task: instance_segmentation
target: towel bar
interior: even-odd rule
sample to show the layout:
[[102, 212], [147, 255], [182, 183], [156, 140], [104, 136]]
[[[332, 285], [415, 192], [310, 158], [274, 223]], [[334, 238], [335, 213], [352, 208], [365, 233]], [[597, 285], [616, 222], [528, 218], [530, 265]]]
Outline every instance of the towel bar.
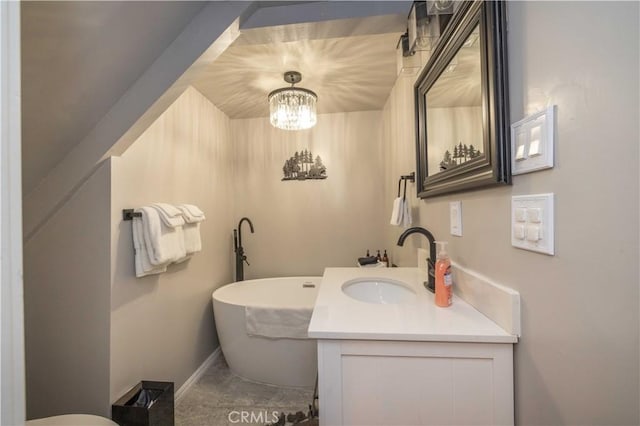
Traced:
[[412, 172], [408, 175], [401, 175], [400, 179], [403, 180], [408, 180], [411, 182], [415, 182], [415, 172]]
[[133, 217], [142, 217], [142, 213], [138, 212], [134, 212], [134, 209], [123, 209], [122, 212], [124, 221], [129, 221], [133, 219]]

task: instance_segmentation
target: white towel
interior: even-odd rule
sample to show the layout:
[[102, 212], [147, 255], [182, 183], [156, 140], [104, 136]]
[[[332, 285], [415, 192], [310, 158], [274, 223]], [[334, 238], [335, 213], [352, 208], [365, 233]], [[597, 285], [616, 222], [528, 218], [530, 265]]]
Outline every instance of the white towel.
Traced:
[[176, 206], [181, 212], [186, 223], [197, 223], [203, 221], [205, 218], [204, 212], [194, 205], [190, 204], [180, 204]]
[[412, 220], [411, 211], [409, 203], [407, 199], [403, 199], [402, 204], [402, 225], [406, 228], [410, 227], [412, 224]]
[[189, 204], [181, 204], [176, 206], [181, 212], [186, 222], [183, 227], [184, 235], [184, 242], [187, 255], [201, 251], [202, 247], [201, 247], [200, 224], [205, 218], [204, 214], [197, 206]]
[[159, 209], [152, 207], [143, 207], [138, 210], [142, 213], [143, 230], [144, 242], [149, 255], [150, 264], [158, 266], [181, 260], [186, 256], [186, 252], [182, 226], [170, 227], [161, 219], [161, 215]]
[[171, 264], [177, 264], [182, 263], [190, 259], [192, 255], [188, 254], [182, 258], [175, 261]]
[[136, 277], [141, 277], [149, 275], [162, 273], [166, 271], [166, 265], [159, 265], [155, 266], [150, 263], [149, 255], [146, 247], [143, 232], [144, 234], [144, 227], [142, 218], [134, 217], [132, 222], [132, 226], [134, 247], [134, 252]]
[[402, 215], [403, 211], [401, 207], [402, 207], [402, 197], [398, 197], [394, 200], [393, 204], [393, 208], [390, 221], [390, 224], [396, 226], [401, 225], [402, 221]]
[[166, 226], [171, 227], [176, 227], [184, 225], [185, 221], [181, 210], [174, 206], [166, 203], [154, 203], [150, 206], [158, 211], [161, 219]]
[[202, 250], [200, 231], [200, 223], [188, 223], [183, 226], [183, 231], [184, 245], [187, 256], [188, 255], [198, 252]]
[[291, 308], [273, 307], [247, 306], [245, 309], [245, 322], [247, 334], [252, 335], [274, 338], [308, 338], [308, 328], [312, 314], [314, 308]]

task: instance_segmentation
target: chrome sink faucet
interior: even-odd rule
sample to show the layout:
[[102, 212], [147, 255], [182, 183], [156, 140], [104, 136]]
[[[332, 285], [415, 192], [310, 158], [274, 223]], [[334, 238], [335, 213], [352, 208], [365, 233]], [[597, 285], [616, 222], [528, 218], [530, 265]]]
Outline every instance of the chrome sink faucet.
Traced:
[[425, 283], [425, 287], [431, 292], [435, 293], [435, 272], [436, 252], [435, 239], [431, 232], [424, 228], [420, 227], [413, 227], [405, 230], [400, 236], [397, 243], [398, 246], [403, 246], [405, 239], [410, 235], [416, 233], [422, 234], [428, 239], [429, 243], [430, 258], [427, 259], [428, 267], [428, 282]]

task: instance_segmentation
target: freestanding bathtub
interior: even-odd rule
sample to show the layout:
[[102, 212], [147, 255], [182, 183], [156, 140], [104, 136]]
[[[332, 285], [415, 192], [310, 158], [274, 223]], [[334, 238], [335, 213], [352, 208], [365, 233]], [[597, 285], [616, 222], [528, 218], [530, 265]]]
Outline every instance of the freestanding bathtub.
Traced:
[[286, 277], [251, 280], [232, 283], [218, 288], [212, 295], [214, 317], [222, 351], [231, 370], [236, 374], [247, 379], [263, 383], [288, 387], [314, 387], [317, 371], [317, 348], [315, 339], [283, 338], [276, 338], [248, 335], [245, 325], [245, 307], [255, 307], [272, 306], [285, 309], [313, 308], [322, 277]]

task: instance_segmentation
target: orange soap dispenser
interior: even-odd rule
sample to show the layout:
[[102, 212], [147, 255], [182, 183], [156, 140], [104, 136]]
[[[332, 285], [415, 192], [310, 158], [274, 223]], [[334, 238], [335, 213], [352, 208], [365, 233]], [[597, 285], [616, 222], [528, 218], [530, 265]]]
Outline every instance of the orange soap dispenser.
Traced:
[[437, 306], [444, 307], [450, 306], [452, 302], [452, 289], [451, 262], [446, 249], [447, 242], [441, 241], [436, 241], [437, 258], [435, 268], [435, 301]]

